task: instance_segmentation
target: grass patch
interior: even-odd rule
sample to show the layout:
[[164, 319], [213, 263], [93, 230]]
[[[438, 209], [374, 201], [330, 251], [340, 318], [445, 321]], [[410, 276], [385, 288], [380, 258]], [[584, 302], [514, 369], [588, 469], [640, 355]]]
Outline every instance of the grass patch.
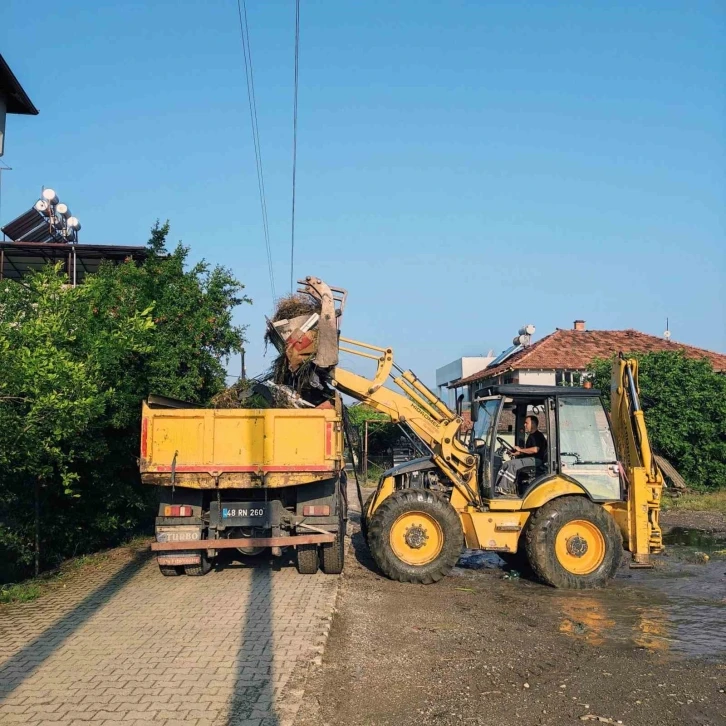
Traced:
[[[56, 569], [42, 574], [35, 578], [16, 584], [8, 584], [0, 586], [0, 604], [24, 602], [29, 602], [37, 599], [47, 591], [85, 568], [99, 566], [111, 557], [110, 550], [95, 553], [82, 555], [65, 561]], [[149, 537], [145, 535], [138, 535], [119, 547], [137, 549], [147, 544]]]
[[662, 501], [662, 509], [667, 510], [698, 511], [708, 511], [726, 514], [726, 488], [718, 491], [707, 493], [690, 493], [676, 498], [664, 497]]
[[381, 476], [386, 469], [384, 467], [377, 464], [369, 463], [367, 474], [367, 483], [363, 486], [372, 487], [377, 487]]
[[34, 581], [29, 581], [31, 582], [2, 586], [0, 589], [0, 603], [23, 602], [29, 602], [38, 598], [41, 593], [41, 588], [38, 582]]

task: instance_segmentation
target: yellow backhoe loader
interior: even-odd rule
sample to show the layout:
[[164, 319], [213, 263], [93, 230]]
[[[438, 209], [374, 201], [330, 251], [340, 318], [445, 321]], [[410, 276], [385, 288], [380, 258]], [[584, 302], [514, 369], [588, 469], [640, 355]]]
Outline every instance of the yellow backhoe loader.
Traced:
[[[630, 554], [632, 567], [650, 567], [650, 555], [663, 550], [659, 516], [663, 479], [652, 454], [639, 398], [637, 361], [620, 357], [613, 363], [610, 415], [597, 392], [586, 388], [551, 386], [503, 385], [482, 387], [472, 402], [473, 431], [464, 438], [461, 420], [409, 370], [402, 370], [394, 361], [393, 351], [340, 336], [340, 314], [330, 314], [331, 289], [322, 281], [311, 276], [300, 282], [299, 292], [318, 300], [324, 313], [318, 322], [320, 340], [337, 340], [340, 352], [374, 360], [376, 371], [370, 379], [343, 368], [327, 349], [317, 365], [314, 350], [307, 351], [319, 385], [335, 398], [338, 391], [390, 416], [392, 421], [406, 425], [428, 450], [428, 455], [384, 471], [375, 492], [363, 506], [364, 527], [374, 560], [387, 576], [398, 581], [429, 584], [440, 580], [452, 569], [464, 548], [495, 551], [511, 562], [528, 563], [538, 578], [554, 587], [585, 588], [601, 586], [614, 575], [622, 559], [623, 545]], [[508, 495], [497, 494], [496, 483], [516, 447], [524, 444], [525, 419], [536, 417], [547, 448], [533, 466], [518, 467]], [[286, 351], [284, 335], [278, 349]]]

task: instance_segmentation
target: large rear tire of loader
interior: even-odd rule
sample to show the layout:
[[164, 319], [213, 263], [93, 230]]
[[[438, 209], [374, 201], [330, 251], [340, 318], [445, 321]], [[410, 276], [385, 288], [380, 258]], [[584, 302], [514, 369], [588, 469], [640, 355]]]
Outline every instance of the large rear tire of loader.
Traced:
[[619, 566], [622, 558], [622, 537], [613, 517], [603, 508], [583, 496], [567, 496], [551, 500], [534, 513], [527, 524], [525, 536], [525, 547], [528, 559], [534, 573], [543, 582], [557, 588], [580, 589], [589, 589], [603, 586], [613, 577]]
[[312, 575], [318, 571], [319, 565], [318, 544], [306, 544], [296, 546], [296, 566], [299, 574]]
[[458, 515], [446, 498], [436, 492], [422, 489], [408, 489], [395, 492], [382, 501], [369, 521], [368, 544], [374, 559], [383, 573], [390, 578], [402, 582], [429, 584], [436, 582], [448, 574], [455, 565], [462, 551], [463, 533]]

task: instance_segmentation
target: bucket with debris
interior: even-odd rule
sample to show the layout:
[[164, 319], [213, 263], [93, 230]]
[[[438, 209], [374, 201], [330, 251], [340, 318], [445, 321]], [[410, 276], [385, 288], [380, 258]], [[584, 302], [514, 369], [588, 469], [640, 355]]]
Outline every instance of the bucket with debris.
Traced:
[[302, 408], [321, 405], [332, 397], [325, 383], [326, 375], [338, 362], [338, 321], [342, 313], [347, 292], [339, 288], [331, 288], [318, 278], [306, 277], [300, 284], [298, 292], [278, 299], [272, 319], [267, 318], [266, 342], [274, 346], [278, 353], [269, 371], [260, 378], [240, 381], [216, 396], [212, 401], [214, 408]]

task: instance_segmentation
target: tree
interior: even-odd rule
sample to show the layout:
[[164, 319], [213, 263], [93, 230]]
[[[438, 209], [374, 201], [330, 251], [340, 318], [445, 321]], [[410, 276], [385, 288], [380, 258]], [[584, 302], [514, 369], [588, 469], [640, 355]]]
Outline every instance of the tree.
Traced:
[[[714, 372], [708, 360], [687, 358], [681, 350], [653, 353], [627, 355], [639, 359], [639, 383], [641, 391], [641, 403], [645, 412], [650, 439], [654, 450], [672, 463], [691, 486], [698, 488], [713, 489], [726, 486], [726, 376]], [[595, 388], [600, 388], [609, 406], [612, 360], [598, 359], [589, 366]]]
[[[244, 344], [244, 328], [232, 323], [232, 308], [250, 300], [242, 294], [243, 287], [227, 270], [202, 263], [185, 270], [189, 249], [180, 245], [169, 255], [164, 247], [169, 226], [156, 224], [152, 230], [148, 258], [143, 264], [105, 265], [76, 288], [70, 287], [59, 268], [50, 267], [19, 282], [5, 282], [0, 288], [0, 563], [0, 580], [24, 574], [35, 558], [36, 566], [52, 565], [65, 556], [118, 542], [151, 520], [150, 502], [153, 492], [140, 484], [137, 464], [141, 401], [150, 393], [161, 393], [203, 405], [225, 385], [225, 359]], [[38, 558], [38, 538], [42, 544], [40, 562]]]
[[[42, 492], [47, 489], [47, 497], [57, 499], [60, 493], [67, 497], [78, 498], [79, 463], [93, 458], [98, 452], [92, 433], [114, 396], [113, 381], [103, 375], [110, 362], [122, 367], [130, 356], [148, 351], [148, 332], [152, 326], [149, 309], [134, 312], [123, 320], [105, 317], [95, 321], [92, 311], [92, 286], [72, 288], [65, 285], [58, 268], [49, 267], [27, 279], [27, 284], [9, 284], [4, 295], [0, 323], [0, 464], [4, 479], [16, 484], [4, 490], [3, 503], [11, 512], [14, 508], [16, 524], [33, 518], [32, 536], [35, 572], [39, 570], [39, 511]], [[29, 562], [31, 548], [28, 543], [18, 552], [22, 562]], [[33, 492], [33, 507], [27, 507], [28, 492]], [[15, 531], [14, 544], [19, 544]]]
[[377, 411], [371, 407], [364, 404], [358, 404], [348, 408], [349, 419], [352, 425], [358, 430], [359, 438], [363, 436], [366, 420], [368, 424], [368, 440], [369, 454], [376, 456], [388, 453], [401, 437], [401, 432], [397, 424], [393, 423], [388, 415]]

